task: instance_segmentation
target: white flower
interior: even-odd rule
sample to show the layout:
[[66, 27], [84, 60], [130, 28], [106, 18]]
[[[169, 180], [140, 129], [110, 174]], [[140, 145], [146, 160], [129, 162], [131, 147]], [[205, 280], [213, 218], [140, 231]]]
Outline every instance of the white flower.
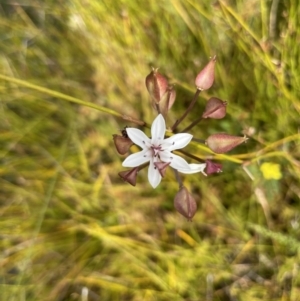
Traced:
[[160, 183], [162, 176], [154, 163], [157, 162], [171, 163], [169, 165], [180, 172], [188, 174], [199, 172], [205, 174], [204, 171], [206, 164], [189, 164], [181, 157], [172, 153], [171, 151], [183, 148], [190, 142], [193, 136], [191, 134], [183, 133], [176, 134], [166, 139], [164, 137], [166, 128], [165, 121], [162, 115], [160, 113], [152, 123], [151, 130], [151, 138], [148, 138], [141, 130], [134, 128], [126, 128], [127, 134], [132, 141], [134, 143], [142, 148], [140, 152], [132, 154], [125, 159], [122, 165], [125, 167], [136, 167], [145, 163], [149, 162], [148, 175], [148, 179], [153, 188], [156, 188]]

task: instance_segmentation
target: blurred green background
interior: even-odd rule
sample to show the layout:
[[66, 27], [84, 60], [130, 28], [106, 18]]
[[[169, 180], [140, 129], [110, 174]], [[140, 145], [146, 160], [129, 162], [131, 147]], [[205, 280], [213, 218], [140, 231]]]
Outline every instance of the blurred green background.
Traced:
[[[7, 0], [0, 2], [0, 224], [0, 300], [174, 300], [299, 300], [300, 292], [299, 260], [300, 142], [299, 126], [300, 66], [300, 8], [296, 1], [246, 0], [200, 1], [195, 0], [143, 1], [74, 0], [70, 1]], [[167, 120], [170, 126], [183, 112], [195, 92], [194, 79], [213, 54], [217, 54], [216, 77], [213, 88], [202, 93], [194, 109], [182, 126], [187, 125], [202, 113], [207, 99], [212, 95], [228, 101], [228, 114], [223, 120], [205, 120], [190, 132], [202, 140], [213, 133], [226, 132], [235, 135], [247, 134], [250, 140], [226, 155], [216, 157], [223, 165], [223, 173], [205, 177], [199, 174], [183, 177], [184, 183], [193, 194], [198, 204], [198, 210], [192, 222], [188, 222], [173, 208], [173, 200], [178, 188], [173, 174], [169, 172], [157, 189], [153, 190], [148, 182], [146, 169], [140, 172], [136, 188], [124, 183], [118, 176], [124, 156], [117, 155], [112, 138], [125, 126], [137, 126], [116, 116], [123, 114], [151, 123], [155, 116], [144, 82], [152, 67], [158, 67], [176, 86], [177, 98]], [[204, 159], [212, 155], [204, 149], [191, 146], [192, 154]]]

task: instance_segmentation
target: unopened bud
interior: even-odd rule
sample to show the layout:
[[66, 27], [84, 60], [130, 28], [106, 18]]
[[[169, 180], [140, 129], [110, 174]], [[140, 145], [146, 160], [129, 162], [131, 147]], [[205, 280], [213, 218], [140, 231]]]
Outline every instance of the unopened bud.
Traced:
[[132, 145], [133, 145], [133, 143], [130, 138], [114, 134], [113, 137], [114, 143], [117, 150], [119, 154], [123, 155], [127, 153]]
[[174, 199], [174, 204], [175, 208], [178, 212], [189, 220], [193, 220], [192, 219], [195, 214], [197, 210], [197, 206], [196, 202], [194, 198], [188, 191], [186, 187], [182, 186], [176, 195]]
[[136, 184], [137, 172], [138, 174], [139, 168], [137, 167], [133, 168], [133, 169], [120, 172], [118, 174], [124, 181], [129, 183], [130, 185], [135, 186]]
[[151, 97], [155, 102], [155, 103], [159, 103], [166, 92], [168, 88], [168, 81], [163, 75], [158, 72], [158, 69], [153, 69], [151, 73], [146, 77], [145, 83], [148, 91]]
[[222, 165], [218, 163], [213, 162], [209, 160], [207, 160], [205, 161], [206, 165], [206, 169], [205, 170], [207, 175], [213, 174], [214, 173], [218, 173], [222, 172]]
[[176, 92], [174, 88], [174, 86], [170, 85], [167, 90], [167, 91], [162, 98], [159, 104], [160, 112], [163, 116], [166, 116], [169, 110], [170, 110], [174, 103], [176, 98]]
[[222, 119], [226, 114], [226, 110], [227, 102], [224, 102], [217, 98], [213, 97], [209, 99], [206, 105], [205, 110], [202, 116], [203, 118]]
[[195, 82], [197, 89], [201, 90], [206, 90], [210, 88], [213, 85], [214, 81], [215, 66], [216, 60], [216, 55], [215, 55], [196, 77]]
[[248, 140], [247, 136], [242, 137], [238, 136], [234, 136], [224, 133], [217, 133], [219, 134], [214, 134], [208, 137], [209, 138], [205, 141], [208, 146], [213, 152], [221, 154], [221, 153], [225, 153], [231, 150], [242, 143]]
[[172, 85], [168, 87], [168, 110], [170, 110], [174, 103], [176, 98], [176, 92], [173, 85]]
[[154, 164], [157, 169], [162, 177], [164, 177], [168, 166], [169, 166], [171, 162], [154, 162]]

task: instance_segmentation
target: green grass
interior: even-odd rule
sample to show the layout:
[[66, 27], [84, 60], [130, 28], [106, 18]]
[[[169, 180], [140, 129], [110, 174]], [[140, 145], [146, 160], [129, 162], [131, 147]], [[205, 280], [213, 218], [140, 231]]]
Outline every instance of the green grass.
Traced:
[[[181, 0], [159, 1], [7, 1], [0, 4], [0, 229], [0, 300], [21, 300], [244, 300], [299, 300], [300, 288], [299, 266], [300, 202], [300, 136], [299, 132], [300, 94], [299, 6], [293, 1], [258, 1], [211, 1]], [[117, 154], [111, 137], [126, 126], [139, 126], [129, 118], [151, 123], [155, 117], [144, 82], [152, 67], [157, 67], [176, 85], [177, 99], [168, 118], [169, 127], [181, 115], [195, 92], [194, 81], [197, 74], [213, 54], [218, 56], [214, 86], [201, 94], [195, 108], [181, 126], [186, 126], [202, 113], [207, 99], [213, 95], [229, 102], [227, 116], [220, 121], [206, 120], [190, 131], [196, 138], [205, 139], [212, 133], [225, 132], [235, 135], [247, 134], [250, 138], [247, 143], [224, 155], [215, 156], [223, 165], [223, 173], [207, 177], [197, 174], [184, 177], [184, 183], [193, 194], [198, 204], [198, 210], [191, 223], [174, 211], [173, 200], [178, 188], [173, 174], [169, 172], [156, 190], [149, 185], [146, 170], [140, 172], [136, 188], [124, 183], [118, 176], [124, 157]], [[205, 146], [194, 143], [187, 148], [195, 155], [204, 159], [212, 155]], [[85, 286], [88, 290], [88, 298], [83, 297]]]

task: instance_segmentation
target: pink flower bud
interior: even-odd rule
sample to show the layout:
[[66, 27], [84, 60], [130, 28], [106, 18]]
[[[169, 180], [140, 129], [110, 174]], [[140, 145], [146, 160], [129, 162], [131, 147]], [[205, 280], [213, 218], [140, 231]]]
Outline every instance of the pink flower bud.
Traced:
[[166, 92], [168, 88], [168, 81], [163, 75], [158, 72], [158, 69], [153, 69], [151, 73], [146, 77], [145, 83], [148, 91], [150, 95], [155, 102], [155, 103], [159, 103]]
[[205, 170], [207, 175], [213, 174], [214, 173], [218, 173], [222, 172], [222, 165], [218, 163], [215, 163], [209, 160], [207, 160], [205, 161], [206, 165], [206, 170]]
[[176, 92], [173, 85], [172, 85], [168, 87], [168, 110], [170, 110], [174, 103], [176, 98]]
[[122, 155], [126, 154], [129, 150], [133, 143], [130, 139], [130, 138], [114, 134], [113, 137], [114, 143], [118, 153]]
[[197, 205], [195, 200], [191, 194], [188, 191], [186, 187], [182, 186], [176, 195], [174, 199], [174, 205], [176, 210], [190, 221], [191, 221], [197, 210]]
[[169, 110], [170, 110], [174, 103], [176, 98], [176, 92], [174, 88], [174, 86], [170, 85], [167, 90], [167, 91], [162, 98], [159, 104], [160, 112], [163, 116], [166, 116]]
[[248, 140], [248, 139], [245, 135], [244, 137], [234, 136], [224, 133], [217, 133], [219, 134], [214, 134], [208, 137], [209, 138], [205, 141], [208, 146], [213, 152], [221, 154], [221, 153], [225, 153], [231, 150], [242, 143]]
[[215, 55], [196, 77], [195, 82], [197, 89], [201, 90], [206, 90], [210, 88], [213, 84], [214, 80], [214, 72], [216, 59], [216, 55]]
[[205, 110], [202, 116], [203, 118], [222, 119], [226, 114], [226, 110], [227, 102], [224, 102], [217, 98], [213, 97], [209, 99], [206, 105]]
[[154, 164], [157, 169], [162, 177], [164, 177], [168, 166], [169, 166], [171, 162], [154, 162]]
[[138, 174], [139, 168], [137, 167], [133, 168], [133, 169], [120, 172], [118, 174], [124, 181], [129, 183], [130, 185], [135, 186], [136, 184], [137, 172]]

